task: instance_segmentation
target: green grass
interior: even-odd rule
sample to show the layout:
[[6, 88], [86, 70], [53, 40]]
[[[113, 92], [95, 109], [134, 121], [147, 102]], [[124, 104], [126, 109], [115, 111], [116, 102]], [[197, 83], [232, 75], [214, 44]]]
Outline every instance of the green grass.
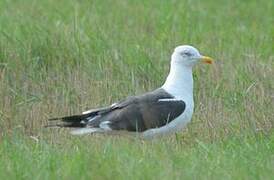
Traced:
[[[131, 1], [113, 0], [102, 1], [42, 0], [0, 0], [0, 163], [0, 178], [21, 179], [157, 179], [268, 179], [274, 178], [274, 141], [274, 82], [273, 33], [274, 2], [270, 0], [256, 1], [225, 0], [217, 1], [211, 0], [205, 1], [173, 0]], [[185, 131], [174, 136], [148, 141], [125, 137], [92, 136], [80, 137], [72, 137], [66, 131], [54, 129], [50, 130], [42, 128], [48, 118], [52, 117], [77, 113], [92, 107], [103, 106], [125, 97], [125, 95], [139, 94], [160, 86], [168, 73], [170, 55], [174, 47], [181, 44], [192, 44], [205, 54], [217, 60], [213, 66], [198, 65], [194, 70], [195, 86], [195, 111], [191, 122]]]
[[58, 143], [49, 144], [47, 141], [39, 141], [38, 143], [31, 139], [14, 136], [12, 139], [6, 139], [2, 142], [0, 151], [6, 155], [1, 159], [0, 171], [2, 178], [6, 177], [10, 177], [14, 179], [54, 179], [61, 177], [65, 179], [168, 179], [270, 179], [273, 174], [273, 169], [274, 163], [273, 159], [274, 147], [273, 135], [268, 137], [261, 134], [255, 136], [229, 137], [220, 142], [208, 143], [207, 144], [194, 138], [192, 142], [186, 143], [180, 140], [174, 140], [168, 141], [156, 140], [148, 142], [142, 142], [139, 140], [131, 140], [123, 138], [94, 138], [92, 141], [90, 137], [78, 138], [69, 138]]

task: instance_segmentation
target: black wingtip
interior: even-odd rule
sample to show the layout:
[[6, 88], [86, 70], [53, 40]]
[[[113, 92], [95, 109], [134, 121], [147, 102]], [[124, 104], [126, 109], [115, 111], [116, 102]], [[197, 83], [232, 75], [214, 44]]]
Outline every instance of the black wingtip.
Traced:
[[82, 115], [73, 115], [71, 116], [57, 117], [53, 118], [49, 118], [48, 121], [58, 121], [71, 122], [80, 121], [86, 118], [88, 116]]
[[48, 124], [44, 127], [48, 128], [53, 127], [84, 127], [87, 125], [85, 124], [86, 118], [90, 117], [89, 116], [88, 114], [84, 114], [82, 115], [75, 115], [62, 117], [52, 118], [48, 119]]
[[47, 120], [49, 121], [53, 121], [62, 120], [62, 118], [58, 118], [60, 117], [56, 118], [51, 118]]

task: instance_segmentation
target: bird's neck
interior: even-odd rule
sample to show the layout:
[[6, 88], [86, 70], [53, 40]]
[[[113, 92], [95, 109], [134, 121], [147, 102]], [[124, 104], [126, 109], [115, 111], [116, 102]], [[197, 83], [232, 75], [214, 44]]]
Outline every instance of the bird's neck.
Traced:
[[193, 84], [192, 67], [179, 65], [173, 62], [171, 62], [171, 66], [169, 74], [165, 82], [162, 87], [165, 90], [177, 98], [181, 98], [183, 99], [188, 98], [193, 99]]

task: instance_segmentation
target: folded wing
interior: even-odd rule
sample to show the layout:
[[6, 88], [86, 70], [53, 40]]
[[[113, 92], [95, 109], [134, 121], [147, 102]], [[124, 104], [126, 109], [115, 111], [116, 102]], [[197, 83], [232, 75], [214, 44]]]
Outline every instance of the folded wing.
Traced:
[[111, 106], [103, 108], [91, 110], [84, 114], [51, 119], [49, 125], [50, 126], [68, 127], [85, 128], [89, 128], [96, 129], [101, 132], [104, 131], [117, 130], [121, 130], [142, 132], [149, 129], [160, 127], [164, 126], [169, 123], [175, 119], [184, 112], [185, 108], [185, 101], [175, 99], [174, 97], [162, 89], [157, 89], [157, 90], [150, 92], [140, 96], [136, 96], [130, 97], [123, 101], [118, 102]]

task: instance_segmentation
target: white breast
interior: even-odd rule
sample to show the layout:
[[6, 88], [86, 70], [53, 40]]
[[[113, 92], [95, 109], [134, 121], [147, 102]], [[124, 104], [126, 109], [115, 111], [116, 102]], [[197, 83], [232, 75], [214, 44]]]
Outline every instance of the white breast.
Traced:
[[191, 119], [193, 112], [194, 107], [193, 96], [193, 83], [192, 70], [192, 66], [185, 66], [184, 64], [180, 63], [181, 61], [176, 59], [176, 55], [172, 57], [171, 66], [169, 74], [165, 82], [162, 87], [164, 90], [173, 96], [178, 100], [183, 100], [185, 103], [185, 110], [182, 114], [166, 125], [162, 127], [148, 130], [143, 132], [142, 134], [144, 138], [151, 138], [156, 136], [160, 136], [164, 134], [168, 134], [176, 132], [182, 130]]

